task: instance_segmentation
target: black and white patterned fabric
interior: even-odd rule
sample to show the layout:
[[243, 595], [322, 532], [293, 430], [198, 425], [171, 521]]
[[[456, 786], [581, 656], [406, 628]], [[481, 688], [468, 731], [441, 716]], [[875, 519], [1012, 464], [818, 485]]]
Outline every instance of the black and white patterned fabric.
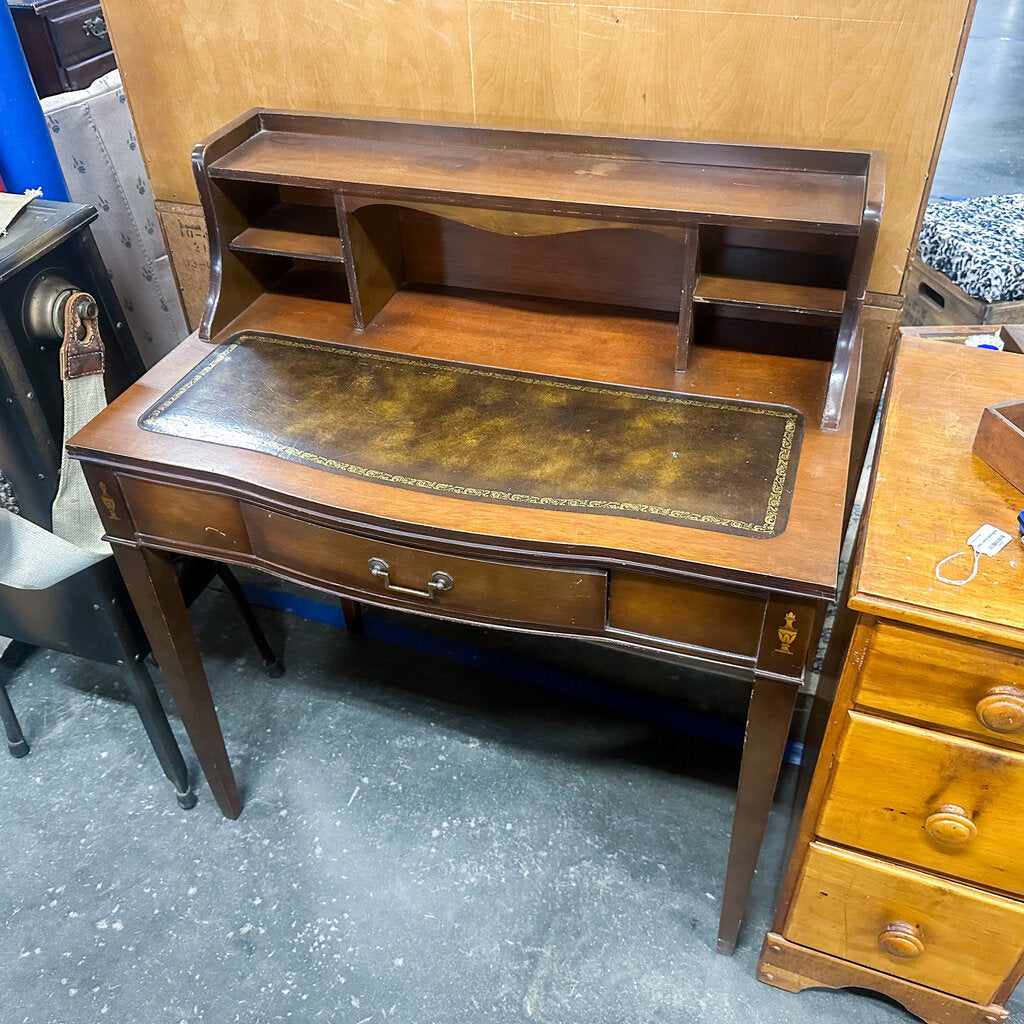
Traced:
[[930, 266], [946, 276], [973, 298], [987, 302], [1024, 301], [1024, 193], [962, 200], [954, 202], [930, 202], [927, 208], [918, 248], [919, 255]]
[[0, 509], [4, 509], [16, 515], [20, 515], [20, 510], [13, 488], [0, 470]]

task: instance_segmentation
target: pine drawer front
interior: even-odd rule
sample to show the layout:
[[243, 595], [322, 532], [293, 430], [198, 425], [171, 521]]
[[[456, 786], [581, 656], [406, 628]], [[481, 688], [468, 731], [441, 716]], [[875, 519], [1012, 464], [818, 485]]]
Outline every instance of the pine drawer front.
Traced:
[[783, 934], [791, 942], [985, 1005], [992, 1002], [1005, 979], [1012, 974], [1024, 948], [1024, 904], [896, 865], [815, 842], [809, 845]]
[[245, 554], [251, 551], [239, 503], [236, 499], [207, 493], [180, 486], [155, 482], [125, 475], [118, 475], [118, 482], [138, 534], [177, 546]]
[[535, 567], [457, 556], [379, 541], [301, 521], [282, 514], [245, 506], [244, 513], [254, 554], [274, 566], [372, 597], [444, 615], [464, 613], [483, 618], [598, 633], [605, 629], [607, 576], [604, 572]]
[[1024, 895], [1024, 859], [1019, 838], [1024, 795], [1024, 755], [906, 725], [850, 712], [837, 754], [838, 766], [827, 789], [816, 832], [822, 838], [1010, 892]]
[[934, 724], [1003, 746], [1024, 750], [1024, 654], [994, 646], [951, 638], [881, 622], [874, 629], [866, 651], [854, 698], [856, 705], [928, 724]]

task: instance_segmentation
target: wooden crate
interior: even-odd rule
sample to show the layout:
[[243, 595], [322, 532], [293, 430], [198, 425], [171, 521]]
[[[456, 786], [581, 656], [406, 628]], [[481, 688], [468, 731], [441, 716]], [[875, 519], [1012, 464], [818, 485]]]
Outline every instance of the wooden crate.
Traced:
[[908, 271], [902, 321], [904, 326], [938, 326], [960, 324], [975, 324], [979, 325], [1024, 323], [1024, 301], [1017, 301], [988, 303], [970, 296], [946, 276], [925, 263], [915, 254]]

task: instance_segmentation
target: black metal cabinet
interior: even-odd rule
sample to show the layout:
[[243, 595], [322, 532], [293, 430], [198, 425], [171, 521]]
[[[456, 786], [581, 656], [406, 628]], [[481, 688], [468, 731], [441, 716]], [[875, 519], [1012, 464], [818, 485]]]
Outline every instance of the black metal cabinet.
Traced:
[[86, 87], [102, 75], [117, 67], [102, 11], [97, 0], [7, 0], [21, 41], [38, 94], [42, 97]]
[[[4, 504], [40, 527], [51, 528], [51, 508], [58, 487], [63, 434], [63, 392], [59, 370], [59, 351], [63, 336], [62, 311], [69, 296], [78, 290], [92, 293], [99, 308], [99, 324], [108, 354], [105, 382], [111, 399], [141, 374], [143, 367], [87, 225], [97, 216], [92, 207], [35, 200], [18, 215], [0, 243], [0, 469], [5, 477]], [[185, 764], [143, 660], [147, 646], [113, 558], [107, 558], [45, 590], [25, 590], [0, 585], [0, 635], [13, 640], [0, 657], [0, 714], [12, 756], [23, 757], [30, 751], [6, 691], [7, 679], [31, 648], [45, 647], [119, 666], [166, 777], [173, 783], [181, 807], [195, 804]]]
[[[16, 217], [7, 234], [0, 239], [0, 472], [4, 477], [3, 504], [44, 529], [52, 529], [52, 505], [58, 489], [63, 441], [63, 389], [59, 370], [65, 305], [72, 293], [86, 291], [97, 300], [99, 329], [106, 349], [105, 387], [109, 402], [141, 375], [144, 367], [88, 227], [97, 214], [93, 207], [35, 199]], [[49, 648], [119, 667], [165, 774], [174, 786], [181, 807], [195, 805], [187, 769], [143, 660], [150, 649], [113, 558], [107, 558], [45, 590], [24, 590], [0, 585], [0, 636], [16, 641], [0, 653], [0, 713], [11, 753], [18, 758], [30, 752], [5, 689], [8, 676], [31, 648]], [[181, 582], [189, 604], [216, 575], [234, 597], [270, 676], [279, 676], [284, 670], [265, 638], [239, 584], [226, 566], [200, 559], [183, 559], [180, 564]]]
[[[114, 398], [142, 373], [144, 368], [87, 225], [97, 216], [93, 207], [34, 200], [14, 221], [7, 235], [0, 239], [0, 469], [11, 486], [22, 516], [49, 530], [51, 507], [58, 487], [63, 427], [63, 394], [58, 370], [61, 339], [31, 323], [49, 296], [65, 282], [94, 295], [100, 308], [100, 327], [107, 349], [107, 398]], [[110, 664], [124, 661], [124, 641], [113, 633], [100, 594], [113, 592], [130, 607], [112, 560], [105, 560], [93, 568], [44, 591], [13, 590], [0, 585], [0, 635]]]

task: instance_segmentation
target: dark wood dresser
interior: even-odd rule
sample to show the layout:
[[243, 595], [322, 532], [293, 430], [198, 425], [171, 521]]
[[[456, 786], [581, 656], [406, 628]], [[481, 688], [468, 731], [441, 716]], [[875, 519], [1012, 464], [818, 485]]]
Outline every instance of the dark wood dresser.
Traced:
[[40, 98], [87, 87], [99, 77], [116, 68], [116, 63], [100, 4], [94, 0], [8, 0], [13, 17], [37, 92]]

